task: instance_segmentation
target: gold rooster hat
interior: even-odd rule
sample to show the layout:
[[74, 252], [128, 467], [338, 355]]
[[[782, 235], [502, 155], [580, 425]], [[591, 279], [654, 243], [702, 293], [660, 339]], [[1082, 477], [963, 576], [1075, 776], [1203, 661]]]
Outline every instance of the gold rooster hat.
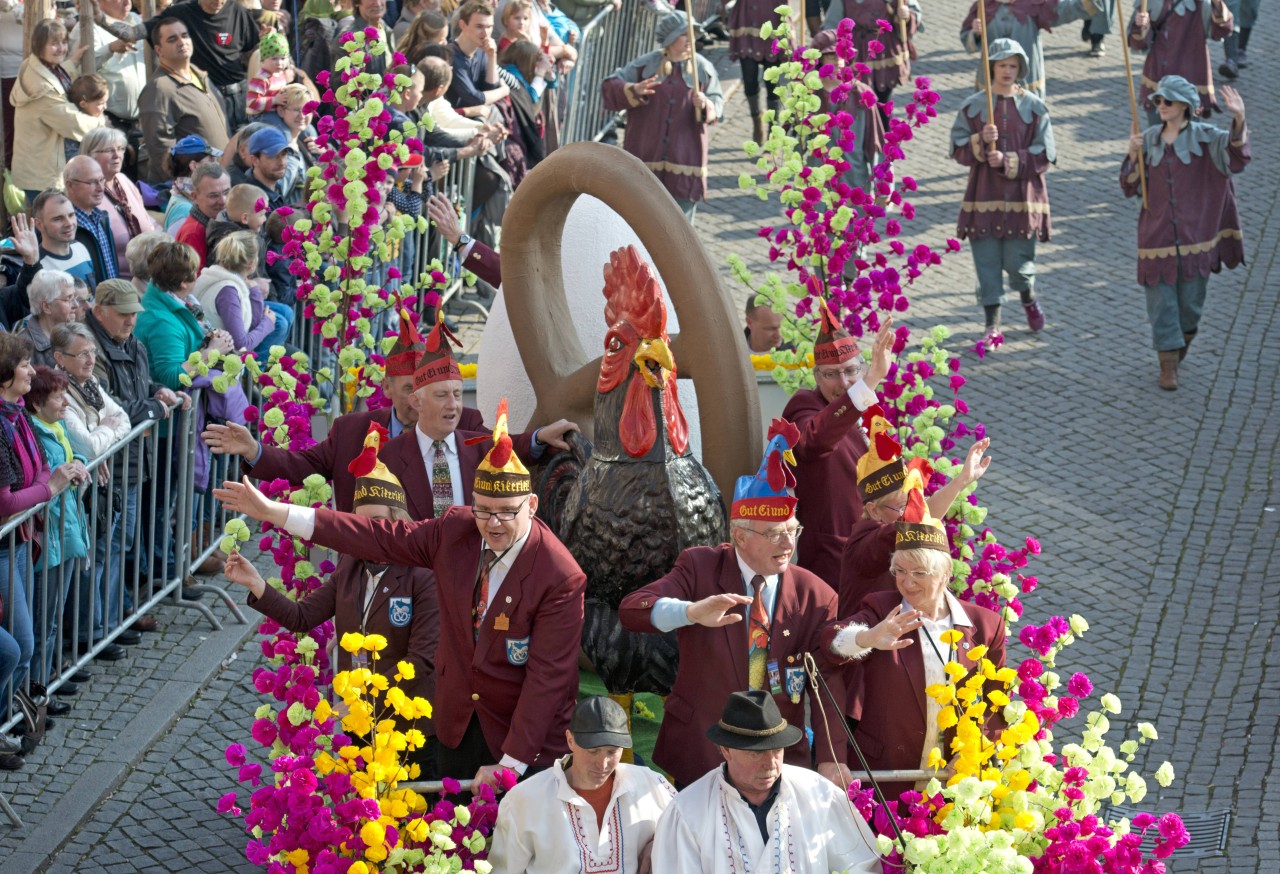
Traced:
[[513, 444], [508, 432], [508, 404], [505, 398], [499, 403], [496, 420], [491, 438], [485, 437], [472, 438], [466, 441], [467, 446], [492, 438], [493, 446], [477, 467], [473, 485], [473, 493], [493, 497], [518, 497], [532, 494], [530, 474], [513, 451]]
[[385, 375], [389, 377], [394, 376], [413, 376], [416, 372], [419, 361], [426, 347], [423, 340], [411, 319], [407, 310], [402, 306], [399, 311], [400, 321], [399, 334], [395, 343], [387, 354], [385, 365]]
[[918, 549], [935, 549], [950, 554], [950, 546], [944, 524], [931, 516], [924, 495], [925, 484], [933, 469], [924, 458], [914, 458], [908, 465], [905, 487], [909, 499], [901, 520], [895, 523], [895, 550]]
[[459, 365], [454, 352], [454, 345], [462, 345], [444, 323], [442, 307], [437, 322], [425, 340], [424, 349], [414, 372], [414, 390], [432, 383], [444, 381], [462, 379]]
[[857, 357], [859, 352], [855, 341], [832, 313], [824, 300], [819, 299], [819, 310], [820, 320], [818, 334], [814, 348], [814, 367], [842, 364]]
[[375, 422], [371, 422], [360, 453], [348, 464], [348, 471], [355, 475], [356, 479], [353, 506], [376, 505], [400, 508], [407, 511], [406, 494], [401, 482], [377, 457], [383, 441], [390, 437], [385, 427]]
[[892, 433], [892, 427], [885, 417], [882, 408], [875, 403], [863, 413], [862, 424], [867, 433], [869, 445], [867, 451], [857, 460], [857, 486], [860, 497], [864, 503], [897, 491], [903, 488], [907, 473], [901, 457], [901, 445]]

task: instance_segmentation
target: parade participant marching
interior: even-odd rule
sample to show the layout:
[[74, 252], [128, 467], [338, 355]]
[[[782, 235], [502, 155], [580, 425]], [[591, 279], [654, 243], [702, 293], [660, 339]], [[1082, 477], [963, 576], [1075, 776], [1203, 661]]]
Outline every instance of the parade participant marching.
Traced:
[[[1092, 17], [1104, 11], [1101, 0], [980, 0], [987, 31], [986, 38], [989, 45], [1000, 39], [1011, 39], [1022, 47], [1026, 60], [1026, 69], [1017, 83], [1043, 101], [1046, 91], [1046, 78], [1041, 33], [1059, 25]], [[979, 52], [983, 41], [982, 24], [977, 19], [979, 4], [976, 0], [963, 22], [960, 35], [962, 43], [968, 52]], [[984, 72], [979, 66], [976, 85], [980, 88]]]
[[800, 543], [796, 563], [834, 587], [840, 577], [840, 558], [846, 537], [861, 513], [856, 488], [858, 459], [866, 449], [866, 442], [858, 428], [860, 414], [878, 401], [874, 391], [887, 374], [893, 361], [892, 317], [887, 317], [875, 340], [869, 369], [864, 366], [854, 341], [827, 308], [825, 302], [820, 302], [820, 324], [814, 348], [814, 389], [799, 389], [792, 395], [782, 415], [800, 429], [800, 440], [794, 448], [798, 522], [806, 527], [807, 535]]
[[[862, 188], [864, 192], [872, 193], [871, 180], [874, 166], [880, 161], [884, 149], [885, 123], [881, 112], [864, 104], [861, 97], [871, 88], [859, 79], [855, 79], [847, 97], [839, 107], [832, 104], [832, 92], [843, 83], [834, 76], [822, 78], [821, 103], [819, 111], [823, 113], [845, 112], [853, 117], [854, 151], [844, 155], [851, 168], [842, 175], [843, 180], [852, 187]], [[844, 66], [845, 62], [836, 52], [838, 37], [836, 31], [828, 29], [815, 34], [809, 45], [821, 52], [820, 65], [832, 65], [833, 74]]]
[[961, 106], [951, 132], [952, 155], [958, 163], [971, 168], [957, 227], [957, 236], [969, 240], [977, 275], [977, 298], [985, 313], [984, 342], [989, 350], [1002, 343], [1001, 320], [1005, 273], [1011, 288], [1019, 292], [1029, 328], [1037, 333], [1045, 326], [1045, 317], [1035, 293], [1037, 239], [1047, 241], [1050, 236], [1050, 209], [1044, 174], [1056, 160], [1056, 150], [1047, 107], [1044, 102], [1017, 83], [1027, 76], [1027, 56], [1013, 39], [995, 39], [989, 47], [994, 118], [985, 118], [989, 101], [982, 92], [970, 96]]
[[1147, 10], [1146, 0], [1136, 0], [1128, 34], [1129, 45], [1133, 50], [1148, 51], [1141, 78], [1140, 100], [1147, 112], [1149, 125], [1160, 124], [1163, 119], [1153, 99], [1159, 82], [1170, 76], [1178, 76], [1191, 83], [1197, 91], [1196, 109], [1204, 115], [1219, 109], [1214, 92], [1211, 61], [1206, 40], [1221, 40], [1230, 36], [1234, 28], [1233, 16], [1222, 0], [1164, 0], [1153, 16]]
[[[697, 546], [683, 550], [670, 574], [624, 597], [618, 611], [623, 627], [634, 632], [667, 632], [678, 629], [679, 666], [652, 758], [682, 787], [694, 782], [719, 760], [715, 746], [701, 737], [706, 725], [714, 723], [719, 702], [736, 689], [762, 690], [778, 700], [778, 708], [798, 725], [804, 725], [806, 687], [803, 656], [810, 651], [823, 657], [818, 634], [838, 614], [836, 593], [814, 574], [789, 564], [802, 530], [795, 516], [794, 480], [785, 462], [800, 434], [792, 424], [775, 419], [763, 462], [755, 476], [739, 477], [731, 506], [730, 543], [714, 547]], [[849, 778], [840, 763], [847, 753], [843, 734], [830, 734], [815, 718], [814, 745], [819, 771], [834, 782]], [[808, 740], [788, 743], [787, 761], [808, 768], [813, 760]]]
[[[336, 671], [370, 667], [380, 674], [395, 673], [397, 662], [404, 661], [414, 665], [414, 677], [400, 682], [400, 688], [410, 697], [435, 698], [435, 657], [439, 636], [439, 619], [434, 577], [428, 570], [403, 565], [361, 560], [342, 554], [336, 568], [322, 586], [296, 602], [270, 586], [243, 554], [234, 551], [227, 559], [225, 573], [228, 579], [249, 589], [248, 605], [292, 632], [306, 632], [333, 618], [335, 639], [348, 632], [382, 635], [388, 641], [376, 664], [354, 664], [352, 654], [338, 646]], [[348, 466], [355, 479], [354, 513], [369, 519], [409, 520], [402, 484], [376, 457], [386, 430], [371, 422], [362, 451]], [[429, 718], [412, 725], [427, 736], [427, 744], [408, 754], [406, 764], [419, 764], [422, 779], [432, 779], [435, 774], [435, 743]]]
[[879, 874], [881, 866], [875, 838], [861, 816], [856, 816], [843, 790], [808, 770], [784, 763], [785, 754], [801, 741], [805, 731], [782, 717], [773, 697], [762, 691], [730, 693], [721, 715], [704, 733], [718, 751], [717, 765], [678, 795], [660, 819], [654, 842], [652, 871], [688, 874], [717, 874], [744, 871], [786, 871], [792, 874], [827, 874], [835, 870], [855, 874]]
[[565, 733], [578, 689], [577, 663], [583, 619], [585, 576], [571, 555], [536, 514], [539, 499], [532, 493], [530, 475], [514, 453], [507, 429], [504, 399], [492, 437], [493, 447], [475, 471], [473, 507], [451, 507], [438, 518], [417, 522], [395, 522], [269, 501], [245, 477], [242, 483], [228, 482], [214, 493], [230, 511], [282, 527], [290, 533], [363, 560], [430, 568], [436, 572], [441, 637], [436, 656], [436, 692], [434, 712], [439, 774], [464, 778], [475, 774], [471, 785], [494, 784], [500, 767], [522, 774], [544, 770], [567, 751]]
[[[894, 590], [894, 582], [890, 567], [896, 539], [895, 523], [901, 518], [907, 504], [906, 471], [902, 461], [900, 443], [892, 436], [891, 427], [877, 404], [863, 414], [863, 424], [870, 438], [868, 451], [858, 460], [858, 490], [862, 505], [862, 517], [854, 524], [844, 548], [838, 587], [840, 617], [847, 617], [860, 608], [865, 597], [873, 592]], [[988, 437], [971, 446], [961, 469], [953, 479], [926, 500], [932, 516], [942, 519], [963, 490], [983, 476], [990, 464], [990, 459], [983, 457], [990, 444]]]
[[708, 126], [718, 120], [723, 112], [723, 97], [718, 77], [712, 62], [694, 52], [698, 77], [696, 84], [691, 76], [690, 59], [694, 46], [690, 43], [688, 23], [684, 12], [672, 12], [661, 17], [655, 26], [655, 38], [661, 48], [637, 58], [605, 79], [601, 86], [606, 108], [612, 111], [627, 111], [628, 121], [623, 147], [642, 161], [655, 173], [692, 223], [698, 203], [707, 198]]
[[[842, 19], [851, 19], [854, 25], [851, 36], [856, 52], [857, 61], [869, 67], [871, 71], [869, 82], [880, 104], [890, 100], [895, 87], [911, 84], [911, 62], [914, 49], [910, 39], [919, 31], [921, 24], [921, 10], [916, 0], [835, 0], [828, 9], [824, 24], [825, 29], [837, 30]], [[868, 46], [873, 40], [883, 45], [883, 49], [873, 55]], [[887, 21], [893, 25], [889, 30], [881, 30], [880, 21]], [[887, 125], [887, 116], [882, 116], [882, 122]]]
[[761, 113], [760, 96], [761, 87], [766, 91], [766, 108], [776, 112], [779, 104], [775, 93], [776, 85], [763, 80], [765, 71], [778, 65], [781, 59], [772, 53], [772, 41], [760, 37], [762, 24], [768, 23], [775, 27], [779, 24], [775, 3], [770, 0], [737, 0], [728, 14], [730, 60], [738, 61], [740, 65], [743, 94], [746, 100], [752, 121], [752, 139], [762, 146], [768, 133]]
[[488, 858], [495, 871], [528, 874], [564, 874], [568, 860], [581, 860], [583, 871], [635, 874], [650, 871], [652, 842], [659, 818], [675, 797], [675, 791], [663, 777], [646, 767], [620, 763], [623, 751], [632, 748], [627, 713], [618, 703], [605, 696], [592, 696], [576, 705], [566, 737], [571, 754], [555, 763], [549, 769], [515, 786], [501, 800]]
[[1147, 310], [1160, 366], [1159, 386], [1167, 391], [1178, 388], [1178, 367], [1197, 332], [1207, 290], [1208, 275], [1244, 263], [1244, 247], [1232, 176], [1244, 170], [1251, 156], [1243, 99], [1232, 87], [1222, 88], [1223, 105], [1234, 116], [1230, 131], [1193, 119], [1200, 104], [1197, 87], [1179, 75], [1163, 78], [1151, 96], [1163, 123], [1132, 137], [1121, 171], [1121, 188], [1131, 198], [1141, 192], [1137, 161], [1145, 161], [1148, 205], [1140, 211], [1138, 226], [1138, 281], [1146, 293]]
[[1112, 32], [1112, 23], [1116, 15], [1117, 4], [1118, 0], [1093, 0], [1099, 11], [1090, 18], [1086, 18], [1082, 30], [1082, 41], [1090, 43], [1089, 56], [1097, 58], [1105, 55], [1105, 36]]

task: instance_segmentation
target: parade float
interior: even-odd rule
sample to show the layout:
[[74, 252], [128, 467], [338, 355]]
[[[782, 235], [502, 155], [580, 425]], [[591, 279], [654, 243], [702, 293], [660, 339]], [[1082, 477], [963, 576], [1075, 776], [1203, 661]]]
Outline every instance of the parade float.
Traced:
[[[886, 872], [1104, 872], [1154, 874], [1188, 836], [1176, 814], [1109, 817], [1107, 804], [1141, 803], [1147, 781], [1130, 767], [1141, 744], [1159, 740], [1155, 727], [1138, 722], [1114, 748], [1108, 738], [1122, 704], [1061, 664], [1064, 648], [1089, 629], [1084, 617], [1052, 617], [1041, 626], [1021, 622], [1023, 599], [1041, 584], [1029, 567], [1041, 550], [1037, 540], [1001, 543], [974, 494], [962, 494], [944, 520], [952, 545], [955, 593], [1002, 613], [1023, 654], [1001, 669], [971, 651], [979, 672], [948, 664], [949, 682], [928, 689], [941, 706], [940, 727], [952, 743], [930, 756], [939, 776], [885, 808], [859, 783], [850, 788], [850, 800], [880, 835]], [[692, 234], [663, 228], [679, 210], [657, 198], [655, 220], [633, 203], [617, 207], [652, 255], [668, 301], [689, 330], [708, 331], [696, 341], [670, 344], [683, 376], [717, 402], [700, 404], [700, 417], [738, 416], [737, 442], [717, 453], [709, 474], [720, 485], [751, 467], [761, 442], [752, 370], [770, 366], [778, 382], [795, 389], [809, 376], [817, 300], [826, 300], [855, 338], [877, 330], [885, 313], [908, 313], [912, 284], [959, 243], [907, 246], [902, 239], [916, 182], [896, 170], [917, 130], [934, 118], [938, 97], [920, 78], [909, 102], [892, 115], [868, 191], [841, 182], [854, 146], [848, 114], [821, 111], [822, 79], [839, 80], [829, 99], [838, 106], [868, 69], [842, 27], [835, 47], [845, 65], [823, 70], [818, 50], [793, 47], [785, 6], [773, 37], [783, 61], [774, 72], [782, 102], [764, 146], [747, 145], [760, 170], [740, 185], [779, 203], [779, 222], [759, 232], [777, 272], [753, 278], [740, 261], [730, 265], [735, 276], [789, 317], [783, 333], [793, 348], [768, 360], [748, 359], [727, 293]], [[402, 756], [424, 742], [413, 722], [430, 715], [431, 702], [406, 696], [399, 687], [412, 665], [379, 665], [380, 637], [349, 635], [334, 643], [332, 623], [295, 635], [268, 620], [260, 625], [262, 657], [252, 682], [264, 702], [226, 758], [243, 788], [217, 800], [219, 812], [244, 818], [248, 860], [272, 872], [481, 872], [498, 800], [484, 789], [465, 806], [425, 797], [407, 786], [417, 775]], [[418, 276], [403, 276], [391, 263], [395, 246], [423, 219], [379, 219], [389, 172], [420, 145], [409, 129], [392, 129], [387, 105], [408, 80], [363, 71], [367, 55], [388, 53], [372, 31], [354, 34], [323, 99], [337, 110], [319, 123], [320, 165], [310, 171], [309, 202], [287, 232], [286, 256], [325, 362], [275, 350], [269, 360], [244, 362], [262, 402], [253, 412], [263, 442], [300, 451], [313, 443], [312, 422], [319, 414], [385, 402], [379, 391], [389, 314], [430, 310], [445, 279], [440, 264]], [[939, 327], [916, 335], [897, 329], [898, 361], [881, 389], [882, 402], [907, 458], [927, 458], [936, 474], [934, 488], [959, 465], [949, 457], [961, 439], [984, 434], [962, 397], [961, 357], [945, 348], [948, 331]], [[626, 159], [621, 151], [586, 143], [561, 150], [528, 176], [511, 207], [504, 258], [519, 265], [523, 313], [564, 292], [558, 261], [537, 247], [530, 222], [559, 233], [578, 194], [605, 187], [581, 168]], [[604, 373], [575, 337], [562, 343], [516, 344], [536, 395], [535, 421], [563, 414], [590, 424]], [[223, 546], [234, 550], [254, 541], [279, 567], [270, 583], [296, 599], [316, 588], [334, 567], [308, 544], [269, 526], [255, 535], [241, 522], [230, 523]], [[296, 489], [281, 481], [262, 484], [267, 495], [308, 507], [327, 503], [330, 487], [317, 476]], [[719, 341], [741, 351], [726, 387], [699, 348]], [[328, 651], [330, 645], [366, 654], [370, 668], [333, 674]], [[680, 254], [698, 264], [698, 296], [681, 289]], [[671, 439], [670, 405], [655, 404], [664, 442]], [[989, 738], [981, 727], [995, 709], [1003, 715], [1004, 729]], [[1153, 777], [1168, 786], [1173, 770], [1166, 762]], [[531, 276], [543, 281], [542, 299], [528, 288]]]

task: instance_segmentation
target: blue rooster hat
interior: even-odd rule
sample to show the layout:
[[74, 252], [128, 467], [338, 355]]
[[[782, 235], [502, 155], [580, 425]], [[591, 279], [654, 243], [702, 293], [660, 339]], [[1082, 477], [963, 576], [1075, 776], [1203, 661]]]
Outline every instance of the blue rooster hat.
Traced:
[[785, 521], [793, 516], [797, 501], [793, 492], [796, 480], [789, 466], [796, 463], [792, 452], [800, 437], [799, 429], [789, 421], [779, 418], [772, 421], [768, 434], [768, 442], [760, 468], [755, 475], [739, 477], [734, 492], [734, 497], [731, 507], [731, 519]]

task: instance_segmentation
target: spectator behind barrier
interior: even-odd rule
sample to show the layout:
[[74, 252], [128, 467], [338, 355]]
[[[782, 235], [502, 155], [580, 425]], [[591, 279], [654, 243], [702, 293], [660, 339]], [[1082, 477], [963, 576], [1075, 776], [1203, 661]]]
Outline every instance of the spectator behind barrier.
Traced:
[[531, 169], [545, 157], [547, 146], [544, 136], [548, 116], [555, 111], [555, 77], [551, 59], [532, 42], [522, 39], [510, 43], [500, 54], [501, 67], [516, 80], [519, 86], [512, 90], [510, 97], [516, 124], [511, 135], [518, 139], [524, 151], [526, 164]]
[[248, 143], [251, 172], [245, 181], [259, 188], [267, 201], [269, 210], [273, 211], [289, 203], [289, 193], [285, 188], [284, 181], [288, 171], [288, 156], [289, 140], [280, 130], [269, 126], [251, 135]]
[[207, 249], [206, 228], [210, 221], [224, 209], [231, 182], [226, 170], [216, 163], [205, 163], [198, 166], [192, 175], [193, 205], [187, 218], [174, 237], [177, 242], [190, 246], [196, 253], [199, 266], [203, 267], [207, 259]]
[[[404, 35], [400, 41], [400, 50], [410, 64], [417, 64], [426, 57], [425, 50], [428, 45], [448, 46], [449, 27], [447, 19], [438, 12], [428, 10], [421, 13], [406, 26]], [[401, 22], [405, 20], [402, 15]]]
[[24, 336], [32, 345], [31, 360], [35, 364], [51, 367], [56, 366], [51, 347], [51, 335], [57, 327], [73, 320], [77, 309], [74, 279], [70, 274], [61, 271], [45, 269], [36, 275], [28, 288], [31, 310], [31, 314], [14, 327], [14, 333]]
[[[232, 187], [226, 199], [226, 208], [214, 219], [210, 221], [206, 233], [206, 239], [211, 252], [227, 236], [238, 231], [249, 231], [256, 235], [260, 234], [268, 214], [265, 198], [257, 187], [249, 184], [240, 184]], [[259, 269], [265, 265], [265, 259], [260, 252]], [[214, 263], [216, 259], [211, 258], [210, 263]]]
[[209, 146], [200, 136], [186, 136], [169, 149], [168, 170], [173, 182], [165, 214], [164, 231], [174, 234], [189, 214], [193, 198], [192, 175], [197, 165], [223, 158], [223, 151]]
[[68, 196], [74, 208], [77, 225], [76, 238], [89, 253], [93, 268], [92, 276], [84, 277], [95, 288], [98, 281], [119, 276], [115, 242], [111, 234], [109, 218], [102, 205], [105, 200], [105, 177], [99, 164], [88, 156], [76, 156], [69, 161], [63, 171], [63, 177]]
[[[111, 130], [106, 121], [105, 113], [108, 100], [108, 88], [106, 80], [101, 76], [95, 73], [80, 76], [73, 81], [67, 92], [68, 101], [86, 115], [104, 120], [104, 126], [95, 130]], [[83, 139], [67, 136], [64, 141], [65, 157], [68, 160], [81, 153], [80, 145]]]
[[331, 46], [332, 61], [336, 62], [347, 55], [341, 44], [341, 34], [348, 32], [361, 31], [371, 28], [378, 29], [387, 47], [387, 54], [368, 55], [364, 71], [381, 75], [386, 72], [389, 58], [397, 51], [397, 41], [393, 29], [381, 20], [387, 9], [386, 0], [352, 0], [353, 18], [342, 20], [337, 29], [337, 36]]
[[99, 164], [104, 176], [104, 200], [101, 206], [107, 215], [112, 237], [115, 244], [119, 275], [123, 278], [131, 278], [125, 253], [128, 242], [141, 233], [158, 230], [158, 226], [147, 212], [140, 189], [122, 171], [128, 145], [127, 136], [122, 131], [107, 127], [90, 132], [81, 143], [80, 154], [90, 156]]
[[214, 249], [213, 260], [196, 281], [193, 294], [203, 307], [210, 325], [228, 331], [238, 352], [253, 351], [263, 362], [270, 356], [270, 346], [283, 343], [288, 337], [293, 315], [291, 307], [264, 301], [263, 283], [251, 280], [257, 271], [259, 246], [257, 233], [245, 230], [232, 233], [222, 238]]
[[[149, 267], [147, 261], [152, 251], [160, 244], [169, 242], [173, 239], [165, 232], [155, 231], [142, 234], [130, 241], [126, 249], [126, 258], [129, 263], [132, 276], [131, 283], [137, 291], [139, 300], [145, 291], [150, 279]], [[97, 304], [96, 295], [93, 305]]]
[[453, 51], [453, 79], [447, 94], [449, 102], [461, 113], [473, 118], [487, 116], [486, 107], [494, 105], [509, 95], [509, 91], [498, 75], [497, 46], [493, 36], [494, 22], [493, 7], [481, 0], [469, 0], [460, 7], [458, 14], [458, 35], [451, 44]]
[[287, 202], [292, 205], [306, 202], [307, 197], [305, 189], [307, 169], [315, 164], [321, 151], [315, 140], [317, 133], [312, 124], [313, 114], [304, 111], [304, 107], [314, 98], [306, 85], [292, 84], [285, 87], [277, 97], [274, 109], [261, 115], [262, 121], [274, 127], [284, 135], [287, 141], [285, 175], [282, 183]]
[[76, 69], [76, 62], [83, 48], [68, 60], [69, 41], [66, 27], [57, 20], [47, 19], [37, 23], [32, 33], [30, 54], [23, 62], [9, 99], [15, 109], [13, 150], [10, 154], [10, 168], [14, 184], [26, 191], [29, 203], [44, 189], [58, 186], [66, 163], [65, 139], [78, 142], [90, 131], [107, 123], [105, 117], [94, 117], [80, 111], [67, 97]]
[[[119, 129], [128, 131], [136, 128], [138, 119], [138, 98], [148, 80], [141, 45], [120, 39], [101, 26], [94, 26], [95, 66], [107, 83], [109, 94], [106, 112], [113, 125]], [[142, 24], [140, 16], [131, 9], [129, 0], [97, 0], [108, 21], [132, 25]]]
[[55, 189], [48, 189], [36, 197], [31, 210], [32, 222], [40, 237], [39, 264], [45, 269], [60, 270], [91, 283], [95, 280], [93, 260], [87, 247], [77, 239], [78, 225], [74, 206], [66, 194]]

